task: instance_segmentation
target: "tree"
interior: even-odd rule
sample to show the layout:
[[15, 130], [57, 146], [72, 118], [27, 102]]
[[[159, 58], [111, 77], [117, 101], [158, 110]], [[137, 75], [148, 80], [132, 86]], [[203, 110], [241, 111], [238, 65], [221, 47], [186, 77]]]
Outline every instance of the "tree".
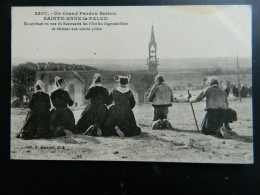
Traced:
[[33, 91], [33, 87], [35, 79], [36, 70], [36, 66], [38, 65], [31, 63], [24, 63], [26, 64], [21, 64], [17, 66], [13, 67], [12, 72], [12, 95], [17, 97], [21, 99], [19, 100], [23, 100], [23, 96], [26, 96], [27, 101]]

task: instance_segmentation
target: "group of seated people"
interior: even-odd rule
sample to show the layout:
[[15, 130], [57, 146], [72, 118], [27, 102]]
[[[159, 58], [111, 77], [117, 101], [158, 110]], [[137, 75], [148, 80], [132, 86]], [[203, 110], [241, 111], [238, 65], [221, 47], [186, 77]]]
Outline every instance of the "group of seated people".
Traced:
[[[115, 81], [119, 83], [118, 87], [109, 92], [106, 88], [102, 86], [102, 80], [100, 74], [95, 74], [93, 81], [86, 94], [85, 99], [91, 101], [86, 106], [79, 120], [75, 123], [74, 113], [67, 107], [73, 105], [74, 103], [69, 94], [65, 89], [66, 85], [65, 80], [59, 77], [55, 77], [55, 88], [50, 96], [44, 92], [44, 84], [40, 79], [35, 85], [35, 92], [32, 96], [29, 105], [30, 110], [27, 115], [21, 131], [17, 134], [17, 138], [28, 139], [45, 138], [49, 138], [75, 134], [82, 134], [92, 136], [114, 136], [127, 137], [136, 136], [141, 134], [141, 129], [137, 125], [134, 114], [132, 110], [135, 106], [136, 102], [132, 92], [127, 86], [131, 76], [120, 75], [115, 77]], [[194, 100], [189, 95], [186, 100], [194, 103], [206, 98], [206, 114], [202, 123], [202, 134], [217, 134], [224, 124], [225, 130], [231, 130], [229, 123], [237, 120], [235, 111], [228, 107], [228, 103], [227, 96], [224, 90], [219, 87], [218, 78], [213, 77], [208, 80], [209, 87], [205, 88]], [[169, 108], [174, 100], [171, 88], [164, 82], [164, 77], [158, 74], [155, 78], [155, 83], [152, 87], [147, 100], [151, 102], [154, 109], [154, 116], [152, 125], [152, 129], [167, 129], [174, 130], [171, 124], [167, 119]], [[51, 101], [54, 108], [50, 111], [51, 105]]]

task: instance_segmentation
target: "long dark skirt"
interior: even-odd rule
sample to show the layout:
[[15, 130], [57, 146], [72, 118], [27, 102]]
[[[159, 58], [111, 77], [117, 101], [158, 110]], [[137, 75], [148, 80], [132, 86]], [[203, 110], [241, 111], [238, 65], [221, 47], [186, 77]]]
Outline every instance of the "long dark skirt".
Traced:
[[67, 129], [73, 132], [74, 134], [75, 130], [75, 120], [74, 116], [72, 112], [69, 108], [65, 107], [61, 108], [54, 108], [51, 112], [51, 123], [50, 128], [52, 132], [58, 127], [65, 127], [65, 129]]
[[92, 125], [101, 129], [102, 133], [103, 132], [103, 128], [105, 124], [108, 114], [108, 110], [105, 104], [88, 104], [81, 115], [81, 117], [77, 123], [76, 128], [77, 133], [83, 133]]
[[153, 121], [156, 121], [160, 119], [163, 120], [163, 119], [167, 119], [168, 111], [168, 106], [153, 106], [154, 108], [154, 114]]
[[115, 126], [118, 126], [119, 128], [124, 134], [127, 137], [133, 136], [140, 135], [141, 131], [141, 129], [137, 126], [133, 111], [132, 110], [130, 107], [123, 105], [114, 105], [109, 108], [109, 114], [105, 127], [105, 135], [108, 136], [117, 135], [115, 130]]
[[219, 129], [220, 128], [222, 127], [224, 123], [232, 123], [232, 122], [237, 120], [237, 116], [235, 111], [229, 108], [230, 109], [225, 110], [221, 109], [212, 109], [208, 110], [203, 120], [202, 125], [202, 133], [207, 134], [216, 134]]
[[23, 126], [21, 130], [21, 137], [25, 139], [40, 138], [45, 138], [49, 136], [50, 130], [49, 132], [50, 124], [50, 117], [51, 119], [50, 112], [48, 111], [41, 112], [39, 111], [34, 111], [30, 110], [27, 115]]

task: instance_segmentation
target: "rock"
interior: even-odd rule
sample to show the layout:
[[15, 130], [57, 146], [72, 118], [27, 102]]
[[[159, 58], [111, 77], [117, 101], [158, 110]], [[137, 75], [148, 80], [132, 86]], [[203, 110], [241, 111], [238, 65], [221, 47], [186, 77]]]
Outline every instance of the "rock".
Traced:
[[120, 152], [116, 151], [114, 152], [112, 153], [114, 154], [118, 154]]

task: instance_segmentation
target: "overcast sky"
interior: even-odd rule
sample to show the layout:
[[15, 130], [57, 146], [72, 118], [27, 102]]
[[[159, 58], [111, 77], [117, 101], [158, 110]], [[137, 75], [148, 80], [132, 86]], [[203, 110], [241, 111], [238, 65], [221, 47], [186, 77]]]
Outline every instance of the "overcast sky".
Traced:
[[[90, 58], [103, 59], [107, 58], [114, 59], [124, 59], [147, 58], [148, 54], [148, 44], [151, 34], [151, 27], [153, 23], [155, 34], [155, 39], [157, 43], [159, 58], [193, 58], [216, 57], [234, 57], [238, 55], [241, 57], [251, 57], [251, 6], [243, 5], [245, 6], [153, 6], [131, 7], [50, 7], [46, 8], [38, 7], [16, 7], [12, 9], [12, 57], [31, 59], [73, 59]], [[100, 32], [75, 31], [52, 31], [50, 27], [36, 26], [24, 26], [24, 22], [42, 22], [42, 16], [34, 16], [35, 11], [48, 11], [49, 13], [54, 11], [67, 12], [79, 11], [86, 12], [97, 12], [101, 11], [106, 12], [116, 12], [117, 16], [109, 16], [109, 22], [127, 22], [128, 26], [112, 26], [104, 28]]]

